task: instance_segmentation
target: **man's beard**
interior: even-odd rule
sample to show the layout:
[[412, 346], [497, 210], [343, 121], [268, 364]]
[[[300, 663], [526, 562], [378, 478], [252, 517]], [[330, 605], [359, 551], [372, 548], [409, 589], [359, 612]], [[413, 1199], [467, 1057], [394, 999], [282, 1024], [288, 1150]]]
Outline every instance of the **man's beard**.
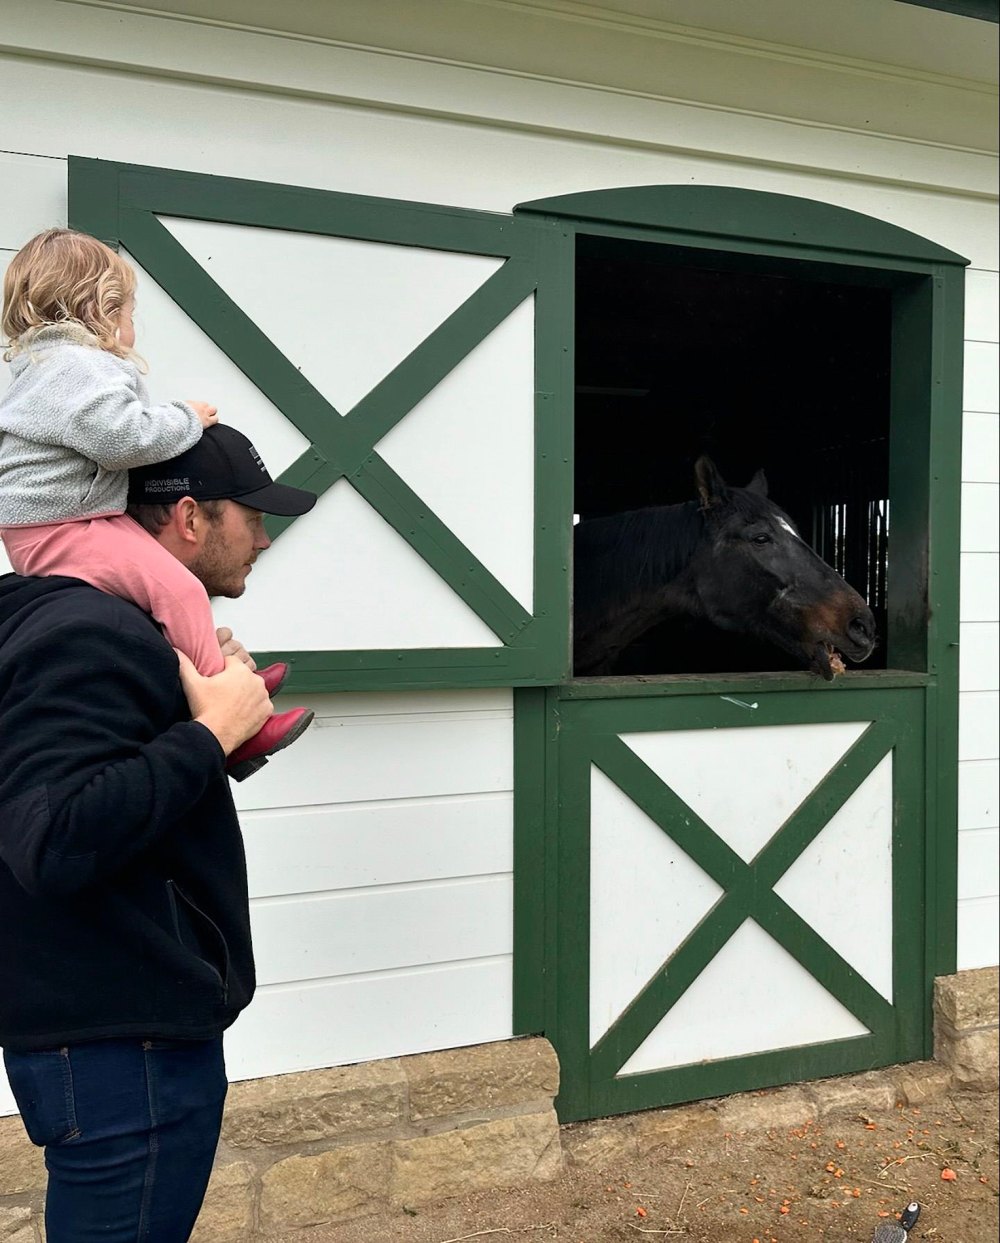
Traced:
[[210, 597], [238, 598], [245, 592], [244, 562], [234, 566], [234, 557], [217, 527], [210, 526], [206, 541], [201, 551], [188, 568], [202, 583]]

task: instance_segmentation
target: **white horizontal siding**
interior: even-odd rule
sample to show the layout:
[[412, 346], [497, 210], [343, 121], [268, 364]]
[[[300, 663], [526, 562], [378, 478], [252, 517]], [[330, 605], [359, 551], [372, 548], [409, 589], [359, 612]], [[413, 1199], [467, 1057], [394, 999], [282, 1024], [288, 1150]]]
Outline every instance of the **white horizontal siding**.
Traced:
[[958, 969], [996, 964], [998, 957], [996, 930], [1000, 909], [996, 880], [997, 789], [1000, 772], [1000, 733], [996, 724], [1000, 630], [1000, 535], [997, 530], [1000, 501], [1000, 459], [997, 452], [1000, 417], [996, 414], [997, 284], [996, 273], [969, 272], [967, 288], [966, 353], [962, 467], [959, 753], [959, 832]]
[[1000, 362], [996, 345], [991, 342], [968, 340], [966, 344], [963, 392], [963, 407], [968, 412], [988, 412], [996, 414], [1000, 409], [999, 382]]
[[997, 928], [1000, 915], [998, 888], [998, 798], [1000, 782], [1000, 741], [996, 722], [998, 674], [998, 632], [1000, 628], [1000, 558], [998, 554], [997, 519], [1000, 490], [1000, 417], [997, 411], [997, 359], [1000, 336], [997, 272], [972, 268], [966, 272], [966, 346], [962, 466], [962, 518], [960, 667], [958, 955], [959, 970], [995, 964], [998, 960]]
[[1000, 753], [1000, 736], [998, 732], [998, 711], [1000, 707], [1000, 695], [996, 692], [976, 692], [963, 692], [959, 702], [959, 760], [994, 760]]
[[[239, 1077], [468, 1044], [512, 1035], [511, 997], [513, 808], [512, 699], [508, 690], [325, 695], [301, 698], [317, 713], [316, 723], [299, 742], [247, 782], [235, 787], [247, 848], [253, 930], [261, 989], [249, 1015], [237, 1025], [229, 1071]], [[451, 989], [470, 989], [465, 1002]]]
[[1000, 416], [994, 413], [969, 411], [964, 414], [963, 425], [962, 479], [967, 482], [980, 482], [997, 484], [1000, 480]]
[[985, 897], [960, 902], [958, 912], [958, 937], [957, 962], [959, 971], [992, 966], [997, 964], [997, 946], [1000, 939], [1000, 904], [996, 897]]
[[450, 961], [510, 955], [512, 942], [512, 877], [508, 875], [419, 883], [352, 892], [260, 900], [253, 904], [252, 913], [259, 983], [266, 984], [296, 982], [441, 964]]
[[970, 760], [960, 765], [959, 776], [959, 825], [962, 830], [974, 830], [1000, 827], [1000, 815], [997, 810], [1000, 799], [1000, 760], [991, 758], [984, 760]]
[[350, 1063], [453, 1047], [457, 1032], [462, 1032], [461, 1044], [485, 1043], [509, 1035], [512, 1004], [511, 959], [509, 955], [493, 959], [311, 983], [262, 987], [249, 1007], [227, 1034], [227, 1070], [232, 1081], [298, 1070]]
[[508, 873], [512, 870], [512, 798], [510, 790], [481, 795], [378, 801], [354, 805], [322, 805], [241, 812], [241, 820], [246, 846], [251, 897], [256, 898], [438, 880], [469, 875]]
[[420, 711], [422, 697], [415, 693], [406, 700], [415, 710], [390, 716], [341, 714], [338, 708], [316, 704], [316, 723], [293, 748], [236, 790], [237, 807], [242, 810], [332, 804], [351, 804], [373, 800], [410, 799], [512, 790], [511, 711], [509, 693], [499, 692], [497, 708], [463, 713], [449, 708], [438, 712]]
[[[727, 113], [724, 130], [739, 158], [731, 162], [711, 154], [676, 151], [676, 140], [692, 136], [660, 114], [655, 124], [660, 143], [617, 147], [611, 142], [580, 142], [568, 134], [530, 133], [528, 124], [514, 129], [395, 112], [238, 89], [205, 89], [189, 82], [51, 63], [5, 58], [0, 75], [6, 80], [5, 129], [20, 136], [20, 149], [48, 156], [83, 155], [366, 194], [508, 211], [516, 203], [547, 195], [611, 186], [695, 182], [745, 187], [814, 198], [865, 212], [924, 235], [968, 257], [978, 269], [998, 269], [994, 202], [955, 191], [964, 157], [945, 150], [921, 153], [919, 172], [938, 171], [950, 184], [944, 195], [913, 187], [896, 161], [881, 158], [871, 180], [837, 179], [815, 169], [822, 168], [822, 133], [812, 128], [787, 147], [783, 126]], [[858, 135], [835, 135], [838, 156], [857, 163], [867, 142]], [[747, 148], [765, 130], [770, 158], [752, 164]], [[795, 170], [782, 164], [808, 149], [810, 166]], [[71, 99], [73, 109], [39, 107], [38, 100]], [[896, 143], [894, 149], [908, 156], [914, 149]], [[607, 122], [607, 95], [600, 96]], [[533, 119], [546, 115], [539, 105]]]
[[1000, 549], [1000, 530], [997, 525], [1000, 514], [1000, 485], [989, 483], [964, 483], [962, 487], [961, 508], [961, 549], [962, 553], [981, 552], [997, 553]]
[[1000, 690], [1000, 623], [996, 622], [963, 623], [960, 628], [960, 691], [985, 691]]
[[[381, 108], [444, 119], [467, 116], [479, 127], [578, 135], [587, 145], [629, 146], [712, 156], [857, 178], [908, 181], [933, 188], [989, 194], [992, 188], [990, 108], [980, 83], [963, 84], [924, 74], [915, 82], [881, 70], [859, 75], [854, 61], [831, 74], [811, 56], [805, 66], [788, 57], [730, 56], [731, 49], [714, 48], [707, 62], [689, 63], [706, 53], [699, 40], [635, 40], [627, 50], [620, 45], [621, 24], [614, 22], [600, 44], [615, 51], [595, 58], [592, 41], [579, 58], [570, 55], [569, 74], [549, 79], [545, 72], [507, 73], [502, 66], [454, 63], [447, 46], [416, 57], [336, 45], [342, 40], [287, 39], [230, 25], [202, 26], [194, 33], [186, 23], [146, 14], [109, 13], [51, 0], [7, 0], [5, 43], [25, 56], [100, 65], [126, 63], [137, 78], [143, 72], [240, 88], [258, 82], [271, 97], [288, 92], [321, 108], [346, 100], [358, 111]], [[625, 89], [614, 89], [601, 72], [605, 58], [626, 66]], [[547, 35], [553, 49], [540, 57], [558, 64], [566, 37], [558, 30]], [[416, 0], [409, 25], [424, 27], [423, 5]], [[380, 43], [378, 30], [343, 42]], [[480, 62], [488, 39], [476, 40], [473, 62]], [[208, 158], [222, 158], [207, 141], [202, 144]], [[522, 35], [534, 47], [537, 28]], [[771, 102], [757, 96], [762, 86]]]
[[1000, 617], [1000, 553], [963, 553], [961, 557], [961, 596], [960, 615], [963, 622], [995, 621]]
[[997, 272], [970, 267], [966, 273], [965, 336], [967, 341], [997, 343], [1000, 339], [1000, 276]]
[[66, 164], [63, 158], [48, 158], [0, 151], [0, 187], [4, 187], [0, 199], [0, 250], [16, 251], [35, 234], [48, 227], [66, 227]]
[[1000, 893], [1000, 829], [995, 827], [967, 831], [962, 834], [963, 847], [958, 874], [958, 894], [961, 901], [989, 898], [997, 898]]

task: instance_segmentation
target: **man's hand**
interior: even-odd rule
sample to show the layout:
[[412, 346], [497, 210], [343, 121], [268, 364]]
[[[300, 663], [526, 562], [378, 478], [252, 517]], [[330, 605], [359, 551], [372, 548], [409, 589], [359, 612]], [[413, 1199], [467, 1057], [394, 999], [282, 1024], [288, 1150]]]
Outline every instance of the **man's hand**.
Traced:
[[227, 627], [220, 627], [215, 630], [223, 657], [235, 656], [253, 671], [257, 668], [255, 661], [239, 640], [235, 638], [231, 629]]
[[226, 656], [224, 671], [209, 678], [201, 675], [187, 656], [175, 648], [178, 659], [180, 679], [193, 719], [201, 723], [213, 733], [227, 755], [258, 731], [274, 710], [263, 681], [235, 656]]

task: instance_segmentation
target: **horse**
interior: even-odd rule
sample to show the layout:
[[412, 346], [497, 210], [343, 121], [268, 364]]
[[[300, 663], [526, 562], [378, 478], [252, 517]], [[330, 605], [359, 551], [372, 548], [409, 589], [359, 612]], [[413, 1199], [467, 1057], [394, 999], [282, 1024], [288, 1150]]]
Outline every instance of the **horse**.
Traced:
[[789, 516], [770, 500], [764, 471], [758, 471], [745, 488], [727, 486], [712, 460], [703, 456], [694, 464], [698, 499], [583, 520], [574, 529], [574, 672], [577, 677], [610, 674], [624, 649], [656, 625], [669, 620], [692, 620], [774, 644], [828, 682], [845, 670], [843, 657], [860, 664], [870, 656], [876, 644], [876, 622], [864, 599], [805, 543]]

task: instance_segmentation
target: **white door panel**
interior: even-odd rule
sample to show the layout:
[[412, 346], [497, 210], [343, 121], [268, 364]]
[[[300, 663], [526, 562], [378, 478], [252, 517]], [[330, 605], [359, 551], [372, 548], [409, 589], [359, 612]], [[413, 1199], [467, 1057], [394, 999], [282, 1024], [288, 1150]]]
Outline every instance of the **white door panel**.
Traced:
[[503, 264], [498, 258], [229, 224], [162, 218], [162, 222], [265, 334], [342, 415], [348, 412]]

